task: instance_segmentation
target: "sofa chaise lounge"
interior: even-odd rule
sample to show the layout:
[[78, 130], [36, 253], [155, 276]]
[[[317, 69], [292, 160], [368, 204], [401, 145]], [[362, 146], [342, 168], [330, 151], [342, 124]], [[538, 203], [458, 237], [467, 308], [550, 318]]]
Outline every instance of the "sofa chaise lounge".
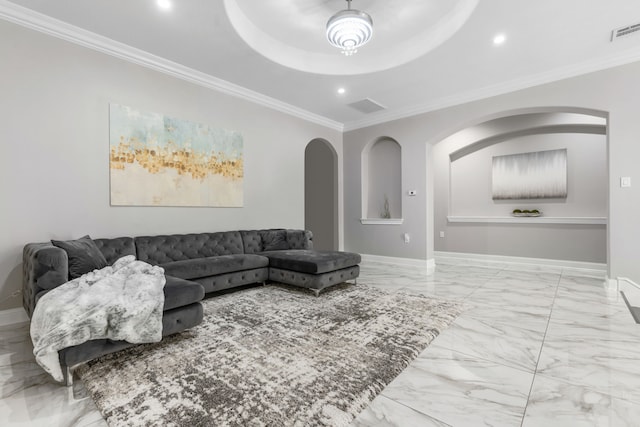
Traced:
[[[321, 289], [359, 277], [360, 254], [332, 251], [313, 251], [312, 232], [305, 230], [272, 229], [267, 230], [233, 231], [191, 234], [131, 237], [91, 240], [109, 266], [122, 256], [133, 255], [138, 259], [164, 268], [166, 280], [164, 290], [163, 337], [188, 329], [199, 324], [203, 318], [202, 306], [199, 302], [206, 294], [245, 285], [274, 281], [310, 289], [318, 295]], [[30, 318], [39, 298], [48, 291], [70, 280], [70, 265], [74, 265], [76, 254], [50, 243], [29, 243], [23, 249], [23, 305]], [[129, 342], [102, 339], [63, 349], [58, 353], [67, 386], [72, 382], [71, 368], [94, 358], [132, 346]]]

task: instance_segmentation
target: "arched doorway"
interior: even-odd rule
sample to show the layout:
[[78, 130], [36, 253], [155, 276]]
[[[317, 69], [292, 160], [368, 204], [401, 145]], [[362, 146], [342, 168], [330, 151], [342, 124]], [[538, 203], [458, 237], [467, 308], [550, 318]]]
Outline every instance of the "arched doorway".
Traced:
[[323, 250], [337, 250], [339, 245], [338, 236], [338, 178], [337, 155], [330, 143], [322, 139], [315, 139], [310, 141], [305, 150], [305, 228], [313, 232], [314, 249]]

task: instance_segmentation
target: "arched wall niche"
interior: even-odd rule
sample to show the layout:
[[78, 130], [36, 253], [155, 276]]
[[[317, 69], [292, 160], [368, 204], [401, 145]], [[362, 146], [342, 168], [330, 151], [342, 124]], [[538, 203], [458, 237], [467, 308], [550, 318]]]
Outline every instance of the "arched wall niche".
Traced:
[[313, 232], [314, 248], [322, 250], [337, 250], [339, 246], [339, 237], [338, 226], [339, 222], [338, 193], [338, 155], [332, 144], [324, 139], [317, 138], [310, 141], [305, 148], [305, 228]]
[[[599, 262], [608, 261], [608, 165], [608, 137], [607, 128], [608, 116], [606, 112], [574, 107], [543, 107], [506, 111], [477, 118], [459, 126], [433, 140], [431, 152], [426, 165], [434, 170], [434, 179], [428, 180], [427, 190], [434, 194], [433, 206], [427, 208], [428, 222], [427, 251], [474, 253], [492, 255], [503, 255]], [[566, 138], [585, 141], [585, 146], [573, 141], [573, 153], [568, 153], [575, 163], [588, 155], [586, 146], [597, 147], [590, 157], [599, 159], [598, 172], [589, 177], [584, 169], [580, 172], [569, 168], [570, 173], [579, 174], [581, 188], [577, 188], [575, 176], [569, 176], [569, 196], [568, 200], [520, 201], [524, 209], [544, 206], [550, 212], [535, 223], [510, 217], [510, 202], [496, 202], [494, 207], [507, 213], [484, 211], [473, 212], [478, 201], [457, 198], [455, 207], [453, 192], [464, 188], [464, 181], [454, 182], [459, 175], [451, 176], [463, 170], [472, 174], [477, 172], [463, 162], [473, 162], [474, 156], [478, 158], [490, 156], [491, 151], [511, 146], [512, 152], [543, 151], [548, 144], [553, 149], [553, 141]], [[586, 186], [589, 179], [593, 179], [594, 193], [598, 193], [595, 202], [576, 201], [576, 194], [587, 194]], [[490, 166], [485, 165], [481, 179], [489, 186], [483, 189], [486, 194], [490, 189]], [[539, 148], [536, 144], [535, 139], [544, 140]], [[532, 242], [525, 245], [516, 242]], [[588, 207], [588, 202], [597, 208]], [[598, 250], [587, 250], [588, 246]], [[430, 242], [434, 245], [430, 251]]]
[[367, 224], [402, 224], [402, 149], [400, 144], [393, 138], [386, 136], [382, 136], [368, 143], [364, 148], [361, 155], [362, 185], [362, 211], [361, 222]]

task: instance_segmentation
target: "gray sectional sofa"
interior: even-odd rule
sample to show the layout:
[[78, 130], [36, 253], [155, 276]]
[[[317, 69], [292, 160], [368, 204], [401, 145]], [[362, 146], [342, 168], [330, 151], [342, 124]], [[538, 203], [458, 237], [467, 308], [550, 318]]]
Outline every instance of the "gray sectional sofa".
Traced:
[[[122, 256], [135, 255], [138, 259], [164, 268], [166, 277], [163, 322], [163, 337], [194, 327], [202, 321], [203, 313], [200, 301], [206, 294], [245, 285], [274, 281], [311, 289], [318, 295], [321, 289], [356, 278], [359, 274], [360, 255], [346, 252], [313, 251], [312, 232], [305, 230], [273, 229], [190, 234], [129, 237], [91, 240], [88, 236], [75, 242], [94, 244], [99, 251], [94, 258], [100, 258], [95, 266], [92, 259], [78, 261], [75, 254], [61, 242], [26, 244], [23, 253], [23, 306], [30, 317], [39, 298], [45, 293], [73, 278], [78, 268], [90, 271], [101, 266], [110, 265]], [[80, 345], [64, 349], [58, 353], [67, 384], [71, 383], [70, 367], [133, 345], [126, 342], [106, 340], [92, 340]], [[88, 251], [81, 251], [80, 258]]]

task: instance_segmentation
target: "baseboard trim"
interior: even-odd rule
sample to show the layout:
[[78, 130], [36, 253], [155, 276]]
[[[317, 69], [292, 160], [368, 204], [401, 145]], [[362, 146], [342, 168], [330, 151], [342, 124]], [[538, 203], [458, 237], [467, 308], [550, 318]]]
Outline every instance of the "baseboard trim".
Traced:
[[363, 261], [367, 263], [383, 263], [396, 265], [401, 266], [408, 266], [413, 267], [426, 268], [428, 274], [435, 272], [436, 263], [434, 258], [425, 260], [420, 259], [393, 257], [375, 255], [365, 254], [361, 255]]
[[607, 265], [602, 263], [584, 262], [565, 260], [559, 260], [535, 258], [494, 255], [466, 253], [435, 251], [435, 258], [437, 262], [443, 262], [457, 260], [463, 260], [479, 262], [490, 264], [496, 263], [514, 265], [527, 265], [545, 267], [557, 267], [588, 270], [594, 270], [603, 272], [607, 272]]
[[5, 326], [29, 321], [26, 311], [22, 307], [12, 309], [0, 310], [0, 326]]
[[615, 279], [609, 279], [610, 281], [616, 283], [619, 287], [619, 283], [622, 281], [626, 282], [630, 284], [635, 287], [635, 288], [640, 289], [640, 285], [636, 283], [632, 280], [628, 278], [624, 277], [618, 277]]

